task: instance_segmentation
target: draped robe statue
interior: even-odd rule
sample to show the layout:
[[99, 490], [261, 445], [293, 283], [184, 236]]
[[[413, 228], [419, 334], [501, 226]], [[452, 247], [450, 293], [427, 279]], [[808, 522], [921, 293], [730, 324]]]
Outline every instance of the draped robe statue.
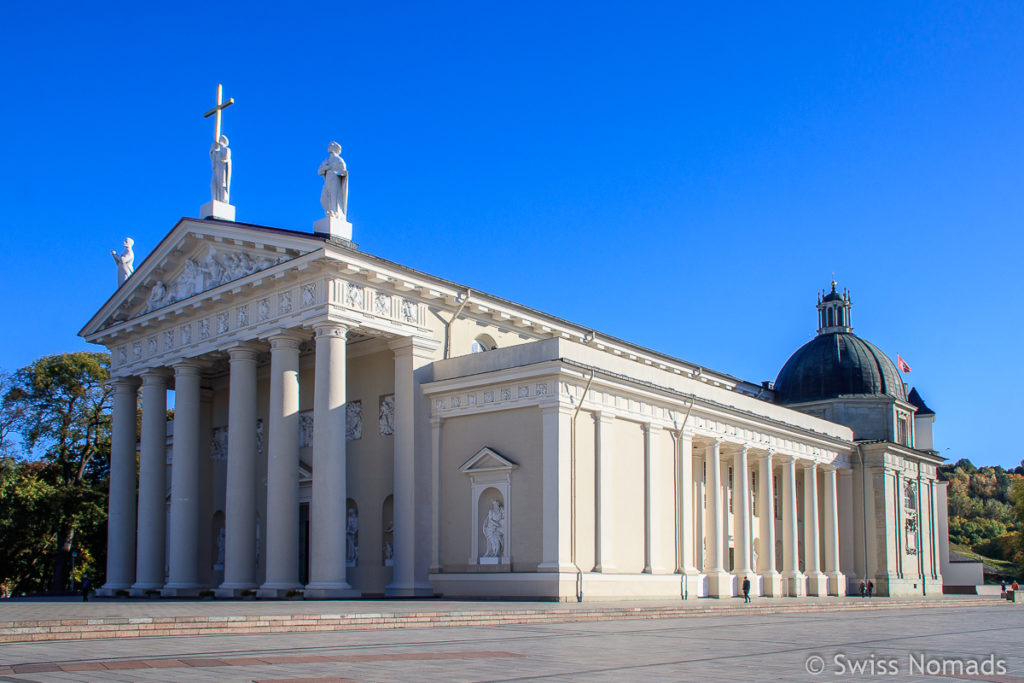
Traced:
[[134, 242], [132, 238], [125, 238], [124, 243], [124, 251], [119, 256], [114, 250], [110, 251], [118, 269], [118, 285], [122, 285], [133, 272], [134, 268], [134, 259], [133, 246]]
[[212, 200], [230, 204], [229, 200], [231, 176], [231, 154], [226, 136], [221, 135], [218, 141], [212, 144], [210, 154], [212, 169], [211, 192]]
[[321, 204], [327, 217], [345, 219], [347, 207], [348, 182], [346, 164], [340, 156], [342, 147], [336, 142], [330, 142], [328, 150], [330, 155], [321, 164], [317, 173], [325, 178], [321, 196]]

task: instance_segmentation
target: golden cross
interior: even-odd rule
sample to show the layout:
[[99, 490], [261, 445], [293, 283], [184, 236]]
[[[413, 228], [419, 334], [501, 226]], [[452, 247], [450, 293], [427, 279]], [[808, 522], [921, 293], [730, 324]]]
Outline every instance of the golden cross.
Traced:
[[221, 111], [234, 103], [234, 98], [229, 98], [226, 102], [222, 102], [222, 84], [218, 84], [217, 89], [217, 102], [216, 106], [204, 114], [204, 118], [208, 118], [215, 115], [215, 130], [214, 143], [219, 142], [221, 134]]

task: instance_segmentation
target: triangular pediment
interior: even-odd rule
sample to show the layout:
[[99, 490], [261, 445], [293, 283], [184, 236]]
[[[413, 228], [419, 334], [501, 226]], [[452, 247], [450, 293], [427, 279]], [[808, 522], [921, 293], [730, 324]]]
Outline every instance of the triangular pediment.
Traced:
[[484, 447], [460, 467], [459, 471], [464, 473], [491, 472], [511, 470], [518, 468], [517, 464], [499, 454], [499, 453], [488, 447]]
[[314, 235], [228, 222], [183, 219], [146, 258], [81, 332], [84, 337], [109, 327], [153, 312], [275, 267], [322, 247], [323, 239]]

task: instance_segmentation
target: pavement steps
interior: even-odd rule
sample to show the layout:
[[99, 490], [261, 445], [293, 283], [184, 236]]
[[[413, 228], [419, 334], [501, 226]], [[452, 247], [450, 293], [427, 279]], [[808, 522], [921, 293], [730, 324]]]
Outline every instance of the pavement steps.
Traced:
[[170, 636], [331, 631], [543, 623], [562, 623], [634, 619], [659, 619], [719, 615], [751, 614], [755, 615], [874, 610], [990, 606], [1011, 603], [993, 598], [936, 599], [852, 599], [842, 601], [786, 603], [784, 599], [747, 604], [704, 600], [695, 600], [675, 605], [661, 605], [618, 607], [604, 605], [597, 607], [552, 603], [550, 607], [515, 608], [515, 603], [506, 603], [492, 609], [402, 611], [386, 612], [316, 613], [281, 615], [174, 616], [160, 617], [111, 617], [0, 621], [0, 643], [42, 641]]

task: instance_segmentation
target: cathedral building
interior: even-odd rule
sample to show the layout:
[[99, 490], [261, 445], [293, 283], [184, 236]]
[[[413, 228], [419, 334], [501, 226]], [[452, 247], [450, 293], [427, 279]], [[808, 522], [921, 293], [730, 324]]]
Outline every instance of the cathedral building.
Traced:
[[[363, 252], [350, 240], [345, 162], [324, 163], [326, 217], [307, 233], [236, 222], [225, 191], [196, 218], [182, 218], [134, 272], [119, 261], [124, 281], [80, 333], [110, 351], [114, 392], [107, 575], [101, 594], [296, 597], [419, 596], [576, 599], [731, 597], [749, 577], [755, 596], [845, 595], [869, 578], [880, 595], [940, 595], [938, 454], [931, 450], [931, 413], [916, 394], [908, 396], [896, 366], [881, 350], [853, 334], [850, 298], [833, 287], [817, 302], [817, 336], [787, 360], [773, 386], [745, 381]], [[171, 390], [175, 419], [165, 420]], [[346, 180], [328, 188], [332, 172]]]

